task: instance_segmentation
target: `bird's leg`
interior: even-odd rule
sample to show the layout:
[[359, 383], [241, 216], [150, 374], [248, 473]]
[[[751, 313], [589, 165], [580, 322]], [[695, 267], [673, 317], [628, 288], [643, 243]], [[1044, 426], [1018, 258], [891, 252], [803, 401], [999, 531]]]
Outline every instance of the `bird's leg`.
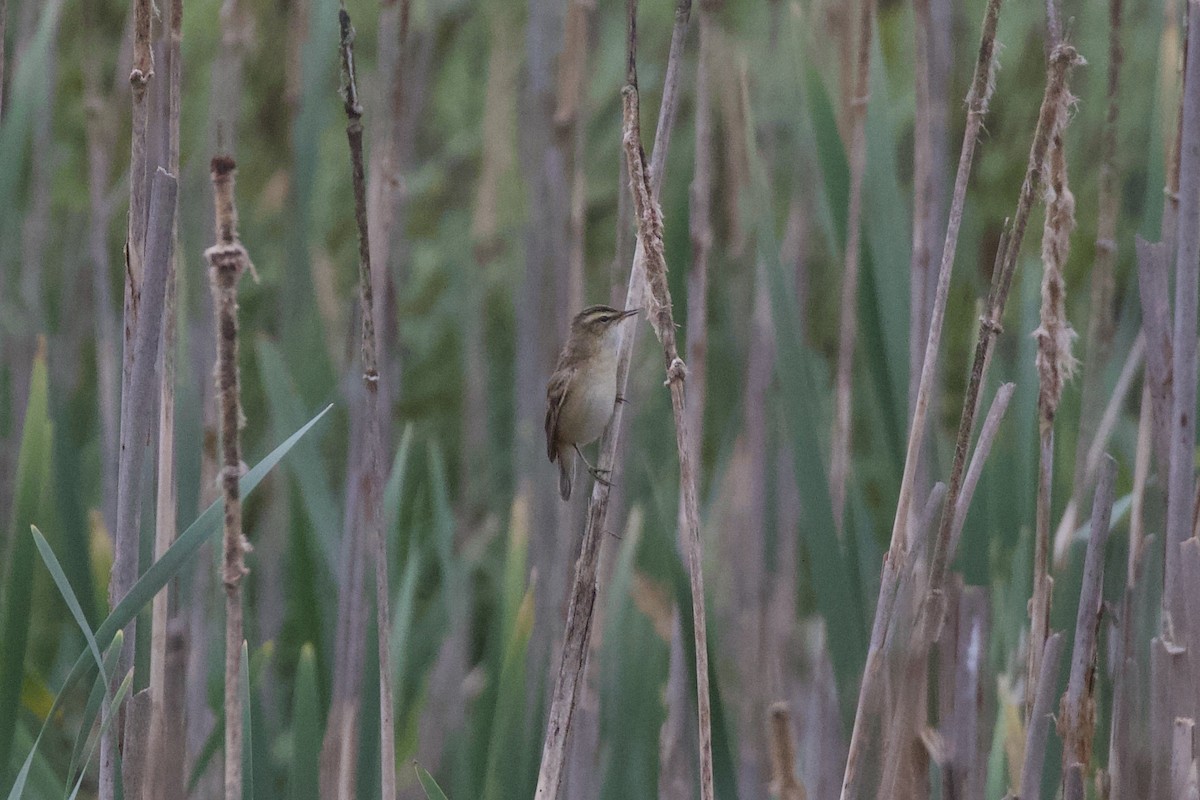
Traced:
[[598, 482], [606, 486], [611, 487], [611, 482], [603, 476], [611, 473], [611, 470], [597, 468], [590, 463], [584, 455], [577, 443], [573, 445], [576, 452], [585, 465], [589, 474]]

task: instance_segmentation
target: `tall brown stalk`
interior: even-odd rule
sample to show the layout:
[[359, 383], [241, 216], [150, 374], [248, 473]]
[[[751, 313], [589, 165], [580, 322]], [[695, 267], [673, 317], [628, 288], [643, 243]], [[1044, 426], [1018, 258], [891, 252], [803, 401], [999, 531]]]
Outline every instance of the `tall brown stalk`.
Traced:
[[390, 604], [387, 551], [382, 529], [382, 497], [384, 480], [382, 427], [373, 292], [363, 153], [362, 107], [358, 95], [353, 48], [355, 32], [349, 15], [343, 6], [339, 12], [344, 108], [347, 118], [347, 132], [352, 168], [352, 177], [359, 248], [359, 297], [361, 320], [361, 347], [362, 377], [366, 398], [366, 464], [360, 487], [361, 523], [372, 547], [375, 566], [381, 763], [381, 796], [387, 800], [394, 800], [396, 793], [394, 711], [390, 651]]
[[237, 226], [238, 220], [234, 192], [236, 164], [230, 156], [217, 155], [211, 163], [217, 242], [206, 251], [217, 332], [216, 392], [219, 410], [222, 465], [220, 476], [224, 509], [223, 560], [222, 574], [226, 603], [224, 709], [224, 800], [242, 800], [243, 713], [240, 686], [240, 661], [244, 637], [241, 581], [248, 572], [243, 558], [249, 546], [243, 534], [239, 480], [241, 473], [240, 435], [241, 417], [238, 353], [237, 285], [242, 275], [250, 266], [250, 260], [238, 237]]
[[[1042, 245], [1043, 276], [1041, 290], [1040, 325], [1034, 333], [1038, 346], [1036, 361], [1039, 377], [1038, 413], [1039, 417], [1039, 475], [1037, 495], [1034, 558], [1033, 593], [1030, 607], [1031, 631], [1028, 659], [1026, 713], [1032, 712], [1043, 644], [1048, 635], [1053, 582], [1050, 575], [1051, 497], [1054, 456], [1054, 421], [1066, 381], [1070, 379], [1076, 363], [1070, 349], [1074, 333], [1066, 319], [1064, 269], [1069, 251], [1069, 237], [1075, 226], [1074, 199], [1067, 182], [1067, 168], [1063, 136], [1073, 98], [1066, 91], [1058, 96], [1048, 151], [1048, 172], [1045, 183], [1046, 211]], [[1057, 25], [1052, 12], [1051, 30]]]
[[633, 20], [636, 10], [636, 0], [630, 0], [630, 41], [627, 83], [623, 90], [623, 143], [629, 167], [639, 239], [645, 255], [645, 267], [650, 298], [649, 319], [663, 347], [667, 378], [672, 400], [684, 507], [683, 535], [691, 584], [698, 712], [700, 783], [702, 800], [714, 799], [706, 620], [698, 507], [684, 396], [685, 366], [677, 351], [671, 301], [667, 281], [667, 268], [663, 248], [661, 211], [652, 193], [645, 155], [641, 144], [636, 65], [636, 28]]
[[[539, 800], [553, 800], [558, 796], [566, 755], [566, 746], [580, 685], [585, 671], [597, 592], [597, 572], [611, 492], [609, 484], [596, 481], [587, 512], [583, 538], [568, 598], [567, 618], [559, 664], [553, 687], [535, 797]], [[678, 75], [690, 16], [691, 0], [678, 0], [675, 20], [650, 172], [651, 197], [656, 199], [662, 183], [661, 167], [655, 172], [655, 164], [664, 164], [674, 117], [679, 87]], [[625, 404], [618, 404], [601, 440], [597, 468], [611, 471], [615, 466]], [[642, 303], [647, 291], [643, 249], [640, 240], [635, 250], [624, 306], [635, 307]], [[617, 386], [619, 395], [625, 395], [631, 356], [637, 329], [630, 327], [622, 338], [618, 354]]]

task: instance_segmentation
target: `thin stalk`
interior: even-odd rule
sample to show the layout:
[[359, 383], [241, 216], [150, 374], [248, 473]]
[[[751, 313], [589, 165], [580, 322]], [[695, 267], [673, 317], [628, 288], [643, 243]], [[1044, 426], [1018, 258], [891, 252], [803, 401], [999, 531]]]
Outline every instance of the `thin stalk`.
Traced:
[[936, 364], [949, 290], [950, 280], [963, 212], [966, 190], [978, 136], [993, 88], [995, 37], [1002, 0], [989, 0], [983, 22], [978, 56], [968, 100], [968, 110], [933, 307], [930, 317], [929, 331], [909, 436], [900, 493], [888, 553], [885, 557], [867, 661], [862, 680], [841, 791], [841, 800], [858, 797], [861, 777], [858, 766], [865, 748], [868, 720], [874, 712], [883, 651], [901, 570], [906, 567], [907, 529], [915, 488], [916, 473], [936, 371]]
[[[688, 426], [693, 464], [701, 465], [707, 377], [707, 312], [709, 263], [714, 241], [712, 222], [712, 200], [714, 163], [713, 117], [711, 77], [714, 2], [706, 0], [699, 7], [694, 121], [695, 127], [694, 168], [689, 194], [689, 230], [692, 255], [687, 284], [687, 359], [692, 387], [687, 399]], [[671, 636], [666, 718], [662, 725], [659, 794], [663, 800], [686, 800], [692, 796], [691, 768], [683, 744], [688, 727], [686, 710], [689, 690], [680, 615], [676, 612]], [[623, 200], [629, 196], [623, 185], [619, 194]], [[677, 532], [682, 535], [683, 526], [681, 518], [677, 523]], [[680, 495], [679, 507], [681, 514], [685, 503]], [[622, 161], [622, 175], [627, 172]], [[677, 540], [682, 551], [681, 536]]]
[[[1026, 709], [1031, 712], [1034, 700], [1033, 693], [1040, 663], [1041, 645], [1048, 633], [1053, 580], [1050, 576], [1051, 498], [1054, 457], [1054, 422], [1065, 383], [1071, 377], [1076, 363], [1070, 351], [1074, 333], [1066, 319], [1064, 268], [1068, 257], [1071, 233], [1075, 227], [1074, 198], [1069, 188], [1063, 135], [1072, 98], [1065, 92], [1059, 96], [1047, 154], [1048, 168], [1045, 182], [1046, 210], [1042, 246], [1043, 276], [1041, 288], [1040, 326], [1033, 332], [1037, 342], [1036, 364], [1039, 377], [1039, 475], [1037, 495], [1033, 587], [1031, 610], [1031, 645], [1029, 649]], [[1057, 27], [1055, 6], [1052, 0], [1047, 5], [1052, 30]]]
[[871, 41], [874, 15], [874, 0], [860, 0], [859, 33], [854, 95], [851, 100], [849, 160], [850, 182], [847, 217], [847, 239], [844, 257], [840, 312], [838, 354], [835, 383], [835, 406], [831, 447], [830, 493], [836, 530], [842, 532], [846, 487], [850, 465], [852, 378], [854, 354], [857, 335], [857, 316], [863, 180], [866, 166], [866, 147], [865, 126], [870, 87], [869, 82]]
[[394, 711], [390, 648], [390, 603], [387, 549], [382, 530], [382, 502], [384, 478], [382, 429], [374, 306], [363, 150], [362, 108], [358, 95], [353, 48], [355, 32], [349, 15], [343, 6], [339, 12], [344, 108], [347, 119], [347, 134], [351, 160], [359, 250], [359, 297], [361, 321], [361, 345], [362, 379], [366, 396], [366, 469], [360, 489], [361, 521], [373, 549], [375, 577], [379, 672], [381, 795], [385, 800], [395, 800], [396, 790]]
[[217, 155], [211, 162], [217, 242], [204, 253], [210, 265], [210, 279], [217, 333], [216, 393], [219, 410], [222, 463], [220, 474], [224, 511], [222, 576], [226, 599], [224, 702], [224, 800], [242, 800], [243, 716], [240, 686], [240, 660], [244, 638], [241, 581], [248, 572], [243, 559], [249, 545], [243, 534], [239, 480], [241, 473], [240, 433], [241, 421], [240, 381], [238, 363], [237, 284], [251, 262], [238, 237], [234, 187], [236, 164], [230, 156]]
[[[650, 295], [649, 319], [663, 347], [667, 381], [671, 394], [684, 507], [682, 536], [684, 540], [691, 587], [695, 646], [699, 741], [700, 793], [702, 800], [714, 800], [714, 793], [705, 600], [702, 567], [703, 553], [699, 533], [699, 515], [684, 396], [685, 366], [677, 351], [672, 305], [667, 282], [667, 269], [663, 248], [663, 229], [661, 211], [652, 193], [645, 155], [641, 145], [636, 72], [636, 48], [635, 27], [630, 25], [629, 81], [622, 91], [624, 124], [623, 141], [630, 172], [639, 241], [645, 254], [645, 266]], [[636, 0], [630, 0], [631, 20], [636, 10]]]
[[[172, 257], [169, 263], [160, 357], [160, 381], [155, 549], [155, 560], [162, 558], [177, 537], [177, 497], [175, 451], [175, 403], [178, 285], [178, 206], [177, 202], [172, 225]], [[149, 745], [151, 752], [144, 795], [148, 799], [180, 795], [184, 791], [181, 752], [173, 752], [182, 742], [182, 710], [178, 703], [168, 701], [168, 620], [170, 612], [170, 588], [160, 592], [153, 600], [150, 660], [150, 702]], [[179, 132], [181, 85], [182, 0], [170, 2], [166, 54], [168, 78], [168, 170], [173, 174], [179, 173]]]
[[[597, 571], [611, 492], [608, 483], [595, 481], [588, 508], [583, 538], [568, 599], [566, 624], [558, 669], [553, 688], [535, 796], [536, 800], [553, 800], [558, 796], [566, 755], [566, 744], [581, 682], [585, 671], [597, 592]], [[601, 439], [597, 467], [613, 475], [625, 406], [619, 403]], [[655, 138], [654, 152], [665, 151], [669, 143], [679, 81], [664, 81], [664, 91]], [[639, 240], [635, 249], [626, 295], [625, 308], [640, 306], [646, 294], [646, 274], [642, 244]], [[668, 59], [667, 76], [672, 74], [672, 64], [682, 59], [691, 7], [691, 0], [678, 0], [672, 44]], [[618, 354], [617, 382], [618, 394], [625, 396], [631, 355], [636, 338], [636, 328], [630, 326], [622, 338]], [[651, 196], [657, 202], [657, 192]]]

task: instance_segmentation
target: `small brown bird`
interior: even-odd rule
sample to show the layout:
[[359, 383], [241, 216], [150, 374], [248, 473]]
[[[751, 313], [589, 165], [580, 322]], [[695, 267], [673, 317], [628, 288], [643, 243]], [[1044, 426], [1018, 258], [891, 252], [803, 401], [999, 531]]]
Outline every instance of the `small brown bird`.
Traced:
[[620, 337], [620, 322], [637, 314], [640, 309], [618, 310], [602, 304], [585, 308], [573, 319], [568, 338], [558, 358], [555, 370], [547, 385], [547, 408], [545, 422], [547, 452], [550, 462], [558, 462], [560, 495], [565, 502], [571, 495], [575, 469], [575, 461], [571, 448], [583, 460], [589, 472], [597, 481], [606, 482], [601, 471], [590, 464], [579, 448], [599, 438], [612, 416], [617, 402], [617, 366]]

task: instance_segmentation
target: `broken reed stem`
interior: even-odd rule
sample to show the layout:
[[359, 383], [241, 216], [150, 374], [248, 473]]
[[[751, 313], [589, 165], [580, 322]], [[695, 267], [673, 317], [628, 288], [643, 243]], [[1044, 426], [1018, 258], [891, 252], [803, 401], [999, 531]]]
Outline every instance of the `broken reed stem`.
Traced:
[[998, 389], [983, 425], [963, 483], [963, 487], [955, 509], [948, 556], [948, 561], [953, 562], [961, 536], [974, 492], [1006, 411], [1015, 389], [1015, 383], [1005, 383]]
[[374, 551], [379, 673], [381, 796], [387, 800], [396, 798], [395, 743], [393, 693], [390, 653], [390, 605], [387, 549], [382, 532], [383, 449], [378, 367], [363, 151], [362, 107], [358, 99], [353, 48], [355, 32], [349, 15], [343, 6], [339, 13], [344, 108], [347, 119], [347, 135], [351, 161], [356, 223], [358, 232], [362, 378], [366, 395], [366, 447], [367, 463], [360, 489], [361, 519]]
[[770, 793], [779, 800], [808, 800], [805, 788], [795, 775], [795, 755], [788, 704], [781, 701], [773, 704], [769, 710], [768, 733], [773, 776], [770, 785]]
[[[1083, 467], [1084, 485], [1090, 486], [1094, 481], [1105, 451], [1134, 381], [1141, 369], [1145, 353], [1145, 333], [1142, 329], [1135, 338], [1093, 433], [1090, 446], [1086, 451], [1077, 450], [1076, 462]], [[1082, 498], [1072, 497], [1064, 510], [1054, 537], [1052, 548], [1052, 564], [1057, 567], [1065, 566], [1069, 552], [1071, 541], [1077, 525], [1078, 505]]]
[[847, 241], [845, 250], [840, 315], [839, 347], [835, 391], [835, 412], [831, 464], [831, 493], [836, 527], [841, 530], [849, 463], [850, 439], [851, 376], [857, 329], [857, 303], [861, 230], [862, 186], [866, 163], [865, 123], [869, 93], [870, 50], [873, 22], [873, 0], [861, 0], [860, 7], [854, 94], [850, 99], [848, 114], [850, 122], [849, 161], [850, 185], [847, 219]]
[[936, 371], [936, 364], [949, 290], [951, 273], [962, 219], [966, 190], [978, 136], [993, 88], [995, 37], [1002, 0], [989, 0], [983, 22], [979, 51], [967, 104], [968, 110], [933, 307], [930, 316], [929, 330], [906, 452], [905, 464], [889, 550], [885, 557], [867, 661], [862, 679], [841, 792], [841, 800], [857, 798], [860, 778], [858, 763], [865, 747], [866, 729], [876, 701], [878, 678], [887, 631], [893, 612], [893, 603], [900, 573], [907, 559], [907, 527], [915, 489], [916, 473]]
[[645, 269], [650, 293], [648, 313], [649, 320], [663, 347], [668, 386], [671, 394], [684, 507], [682, 536], [691, 584], [696, 665], [701, 799], [714, 799], [706, 617], [698, 507], [684, 396], [686, 366], [678, 354], [663, 244], [663, 227], [660, 207], [652, 194], [644, 151], [641, 145], [637, 86], [635, 73], [632, 80], [622, 89], [623, 111], [623, 144], [629, 168], [639, 237], [645, 256]]
[[852, 380], [854, 353], [856, 342], [863, 178], [866, 166], [865, 124], [869, 92], [869, 73], [874, 0], [860, 0], [859, 33], [854, 95], [851, 100], [850, 119], [849, 169], [850, 181], [847, 217], [847, 237], [844, 259], [840, 312], [838, 356], [835, 381], [835, 408], [832, 433], [830, 473], [830, 493], [835, 527], [840, 535], [842, 531], [846, 488], [850, 464]]
[[1106, 456], [1095, 495], [1076, 620], [1070, 675], [1067, 690], [1061, 705], [1058, 725], [1064, 748], [1063, 764], [1077, 763], [1086, 770], [1090, 764], [1095, 721], [1094, 675], [1097, 661], [1097, 644], [1102, 597], [1105, 547], [1108, 537], [1114, 493], [1116, 461]]
[[[1046, 209], [1042, 246], [1043, 276], [1041, 286], [1040, 326], [1033, 333], [1038, 345], [1035, 361], [1039, 377], [1039, 477], [1037, 490], [1035, 544], [1032, 586], [1030, 647], [1028, 653], [1028, 669], [1026, 710], [1031, 712], [1041, 654], [1041, 645], [1048, 633], [1053, 582], [1050, 573], [1051, 499], [1054, 458], [1054, 421], [1066, 381], [1070, 379], [1076, 363], [1070, 351], [1074, 333], [1066, 319], [1064, 268], [1069, 253], [1070, 235], [1075, 226], [1073, 193], [1069, 190], [1063, 135], [1073, 98], [1064, 91], [1058, 98], [1047, 155], [1048, 166], [1045, 184]], [[1048, 16], [1055, 17], [1053, 2], [1048, 0]]]
[[219, 416], [222, 463], [220, 474], [224, 511], [222, 580], [225, 588], [226, 610], [224, 708], [225, 724], [224, 751], [224, 782], [225, 800], [242, 800], [243, 714], [240, 687], [240, 661], [244, 636], [240, 581], [248, 572], [243, 559], [249, 545], [243, 534], [239, 480], [241, 473], [240, 435], [241, 417], [238, 354], [237, 284], [251, 262], [238, 237], [234, 188], [236, 165], [231, 156], [219, 155], [212, 158], [211, 171], [214, 194], [216, 243], [204, 253], [210, 265], [210, 279], [217, 333], [216, 387]]
[[1170, 459], [1167, 504], [1165, 582], [1164, 595], [1165, 629], [1170, 639], [1173, 625], [1184, 625], [1186, 588], [1181, 580], [1180, 544], [1192, 534], [1192, 512], [1195, 480], [1194, 471], [1195, 416], [1197, 381], [1197, 293], [1200, 288], [1200, 228], [1194, 222], [1200, 214], [1200, 47], [1194, 34], [1200, 30], [1200, 1], [1188, 0], [1188, 26], [1190, 45], [1187, 50], [1182, 119], [1179, 141], [1179, 219], [1193, 223], [1177, 225], [1172, 380], [1173, 392], [1170, 423]]
[[[182, 744], [182, 706], [167, 702], [168, 669], [182, 670], [178, 660], [168, 665], [168, 622], [170, 611], [170, 591], [168, 587], [154, 597], [152, 611], [150, 665], [150, 691], [151, 713], [148, 744], [150, 749], [144, 796], [149, 799], [176, 796], [183, 792], [183, 765], [179, 758], [171, 757], [173, 745]], [[175, 397], [178, 289], [178, 210], [176, 206], [172, 228], [172, 257], [169, 264], [162, 329], [155, 541], [155, 560], [161, 559], [177, 537], [177, 494], [175, 460]], [[168, 81], [168, 169], [173, 174], [179, 174], [179, 134], [181, 87], [182, 0], [171, 0], [168, 7], [167, 44], [166, 52]], [[183, 643], [180, 636], [178, 648], [182, 649]]]
[[[566, 746], [580, 685], [585, 671], [597, 591], [597, 572], [611, 489], [609, 483], [595, 481], [588, 509], [583, 536], [568, 599], [567, 616], [559, 665], [552, 692], [535, 796], [535, 800], [556, 800], [562, 779], [566, 757]], [[613, 476], [625, 405], [618, 403], [601, 439], [597, 467]], [[665, 152], [669, 146], [671, 129], [670, 120], [677, 103], [678, 82], [665, 82], [653, 152]], [[624, 308], [642, 306], [646, 292], [646, 275], [642, 245], [639, 239], [634, 251]], [[682, 59], [691, 5], [689, 0], [678, 0], [667, 73], [671, 73], [671, 66]], [[624, 333], [618, 350], [617, 393], [624, 396], [637, 328], [631, 325]], [[651, 180], [652, 197], [657, 201], [656, 183], [661, 186], [662, 174]], [[636, 44], [630, 30], [631, 46]]]
[[1036, 684], [1035, 701], [1026, 726], [1025, 754], [1020, 773], [1020, 792], [1018, 797], [1027, 800], [1036, 800], [1040, 795], [1040, 788], [1046, 753], [1053, 699], [1057, 682], [1057, 666], [1061, 656], [1064, 635], [1055, 632], [1044, 642], [1041, 663], [1045, 666]]

